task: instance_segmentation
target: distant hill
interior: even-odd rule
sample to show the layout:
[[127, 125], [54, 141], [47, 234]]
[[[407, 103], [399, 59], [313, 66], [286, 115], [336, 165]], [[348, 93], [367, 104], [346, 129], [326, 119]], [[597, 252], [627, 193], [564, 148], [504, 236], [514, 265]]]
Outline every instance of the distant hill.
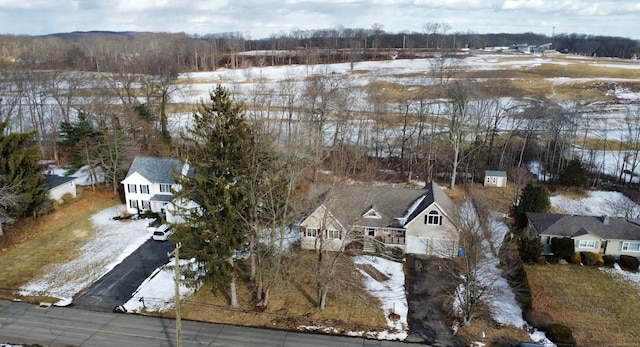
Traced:
[[75, 41], [85, 37], [92, 36], [129, 36], [127, 37], [142, 35], [146, 34], [150, 34], [150, 32], [124, 31], [108, 31], [96, 30], [94, 31], [78, 31], [63, 33], [56, 33], [44, 35], [41, 35], [41, 37], [56, 37], [65, 40], [71, 41]]

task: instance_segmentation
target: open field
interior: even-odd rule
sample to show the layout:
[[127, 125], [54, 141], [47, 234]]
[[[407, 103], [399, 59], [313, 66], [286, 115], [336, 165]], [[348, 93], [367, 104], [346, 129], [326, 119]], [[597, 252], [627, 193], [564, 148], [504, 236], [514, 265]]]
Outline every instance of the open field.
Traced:
[[533, 295], [533, 303], [534, 309], [549, 314], [554, 322], [566, 325], [571, 328], [579, 346], [640, 346], [640, 332], [638, 328], [638, 321], [640, 309], [640, 302], [639, 289], [633, 283], [617, 280], [594, 267], [567, 265], [526, 265], [525, 267]]

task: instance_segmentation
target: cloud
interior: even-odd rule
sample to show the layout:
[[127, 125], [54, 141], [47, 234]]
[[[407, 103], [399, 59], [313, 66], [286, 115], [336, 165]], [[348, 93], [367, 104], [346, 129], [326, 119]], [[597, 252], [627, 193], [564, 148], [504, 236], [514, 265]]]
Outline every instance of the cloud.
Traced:
[[0, 0], [0, 33], [44, 34], [53, 32], [98, 30], [183, 32], [198, 34], [229, 32], [240, 32], [256, 39], [291, 30], [330, 29], [340, 26], [347, 28], [371, 28], [374, 23], [381, 23], [387, 32], [422, 32], [425, 23], [447, 23], [452, 27], [448, 32], [469, 31], [482, 33], [503, 32], [534, 32], [550, 34], [554, 27], [556, 32], [622, 36], [638, 35], [637, 20], [640, 16], [640, 3], [635, 0], [607, 1], [585, 0], [407, 0], [222, 0], [111, 0], [51, 0]]

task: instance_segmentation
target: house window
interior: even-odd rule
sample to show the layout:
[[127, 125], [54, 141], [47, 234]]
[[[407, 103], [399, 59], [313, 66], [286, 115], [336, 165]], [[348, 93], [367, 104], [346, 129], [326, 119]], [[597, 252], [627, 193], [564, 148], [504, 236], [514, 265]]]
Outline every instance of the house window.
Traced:
[[160, 184], [160, 192], [165, 193], [170, 193], [171, 191], [171, 185], [169, 184]]
[[149, 186], [147, 185], [140, 185], [140, 190], [142, 194], [149, 194]]
[[496, 177], [492, 177], [492, 183], [495, 184], [496, 182]]
[[427, 215], [425, 215], [425, 224], [432, 225], [441, 225], [442, 223], [442, 218], [437, 211], [432, 211]]
[[305, 237], [317, 237], [318, 235], [318, 229], [316, 228], [305, 228]]
[[129, 200], [129, 207], [131, 208], [136, 209], [138, 208], [138, 204], [137, 200]]
[[595, 249], [596, 247], [596, 241], [590, 240], [580, 240], [578, 244], [578, 248], [584, 248]]
[[636, 252], [640, 252], [640, 243], [636, 242], [622, 242], [622, 251]]
[[141, 203], [142, 209], [147, 210], [151, 208], [150, 202], [145, 200], [141, 201]]
[[328, 229], [327, 232], [327, 239], [340, 239], [340, 232], [337, 230], [332, 229]]
[[128, 184], [127, 186], [129, 194], [130, 193], [137, 193], [137, 189], [135, 184]]

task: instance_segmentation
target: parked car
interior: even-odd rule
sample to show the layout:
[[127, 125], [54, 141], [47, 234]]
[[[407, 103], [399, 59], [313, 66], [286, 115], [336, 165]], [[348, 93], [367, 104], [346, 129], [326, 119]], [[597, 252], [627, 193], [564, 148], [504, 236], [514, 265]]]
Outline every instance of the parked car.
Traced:
[[161, 241], [165, 241], [168, 240], [169, 235], [172, 234], [172, 230], [170, 229], [169, 225], [165, 224], [163, 224], [158, 227], [157, 227], [153, 233], [153, 237], [152, 235], [153, 240]]

